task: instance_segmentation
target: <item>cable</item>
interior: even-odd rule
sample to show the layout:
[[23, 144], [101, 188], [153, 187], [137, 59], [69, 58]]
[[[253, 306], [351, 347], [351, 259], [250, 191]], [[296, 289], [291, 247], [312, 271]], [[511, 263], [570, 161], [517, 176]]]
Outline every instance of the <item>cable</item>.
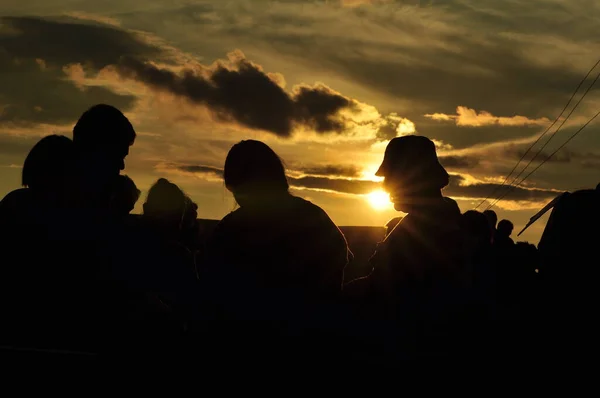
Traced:
[[578, 130], [570, 137], [560, 146], [545, 159], [535, 168], [529, 173], [517, 184], [511, 187], [512, 188], [508, 191], [489, 206], [486, 210], [491, 208], [499, 201], [504, 198], [507, 194], [511, 192], [524, 182], [528, 178], [559, 151], [571, 141], [576, 136], [588, 125], [597, 117], [600, 115], [600, 110]]
[[531, 150], [548, 132], [558, 121], [562, 115], [566, 110], [577, 93], [583, 84], [587, 79], [592, 72], [600, 63], [600, 58], [592, 67], [585, 76], [580, 82], [564, 107], [560, 113], [555, 119], [552, 123], [535, 141], [526, 151], [519, 160], [504, 180], [501, 185], [497, 186], [492, 192], [475, 207], [474, 210], [478, 208], [496, 193], [500, 189], [504, 186], [510, 177], [512, 175], [519, 165]]
[[543, 150], [560, 130], [588, 93], [593, 87], [600, 78], [600, 74], [599, 72], [594, 80], [591, 84], [586, 90], [582, 96], [564, 119], [560, 125], [548, 139], [544, 144], [527, 164], [519, 173], [517, 176], [515, 176], [509, 185], [509, 187], [513, 185], [515, 181], [519, 178], [537, 158]]

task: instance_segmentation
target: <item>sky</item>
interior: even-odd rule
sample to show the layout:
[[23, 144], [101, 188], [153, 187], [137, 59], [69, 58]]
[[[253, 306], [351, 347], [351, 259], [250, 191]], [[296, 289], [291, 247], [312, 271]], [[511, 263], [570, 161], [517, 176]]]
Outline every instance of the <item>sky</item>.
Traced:
[[[125, 171], [144, 192], [136, 208], [139, 212], [148, 188], [161, 176], [177, 184], [198, 203], [200, 218], [220, 219], [236, 206], [221, 177], [225, 156], [232, 145], [244, 139], [260, 139], [272, 147], [286, 163], [292, 192], [321, 206], [339, 226], [382, 225], [397, 214], [380, 191], [380, 180], [373, 175], [391, 138], [408, 134], [426, 135], [435, 141], [441, 162], [452, 176], [444, 194], [455, 199], [463, 212], [474, 208], [486, 198], [504, 197], [493, 206], [500, 219], [510, 219], [518, 232], [530, 217], [561, 192], [594, 187], [600, 182], [600, 118], [596, 119], [517, 187], [506, 189], [524, 167], [518, 183], [600, 110], [598, 87], [593, 87], [564, 124], [562, 119], [552, 126], [581, 80], [600, 57], [600, 2], [593, 0], [403, 0], [235, 0], [102, 0], [1, 0], [0, 5], [0, 196], [19, 187], [22, 163], [30, 148], [45, 134], [71, 135], [73, 125], [84, 110], [97, 103], [109, 103], [123, 110], [139, 134], [126, 160]], [[542, 218], [518, 239], [537, 243], [546, 221]], [[564, 115], [568, 113], [600, 71], [600, 65], [592, 72]], [[524, 159], [503, 188], [502, 184], [520, 159]], [[490, 199], [477, 209], [483, 210], [493, 203]], [[547, 131], [528, 154], [527, 149]]]

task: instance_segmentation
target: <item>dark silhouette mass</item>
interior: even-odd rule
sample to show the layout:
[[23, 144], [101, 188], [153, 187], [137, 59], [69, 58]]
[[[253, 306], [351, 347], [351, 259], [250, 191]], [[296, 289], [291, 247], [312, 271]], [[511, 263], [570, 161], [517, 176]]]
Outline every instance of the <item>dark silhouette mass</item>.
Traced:
[[[375, 181], [353, 186], [351, 180], [327, 179], [325, 175], [358, 176], [358, 170], [351, 166], [319, 165], [301, 167], [303, 176], [290, 177], [277, 153], [262, 141], [243, 140], [230, 147], [223, 168], [206, 165], [171, 165], [182, 171], [220, 176], [236, 201], [236, 208], [213, 224], [198, 219], [199, 206], [177, 185], [161, 177], [149, 188], [140, 215], [132, 214], [141, 194], [133, 179], [121, 173], [137, 132], [125, 115], [114, 106], [99, 104], [85, 110], [73, 128], [73, 139], [57, 135], [44, 136], [33, 147], [23, 162], [22, 185], [0, 201], [0, 237], [3, 259], [0, 269], [0, 310], [3, 317], [0, 346], [4, 352], [101, 358], [120, 363], [164, 365], [194, 360], [209, 364], [257, 358], [287, 369], [290, 365], [379, 367], [415, 361], [461, 360], [476, 364], [498, 364], [510, 359], [574, 358], [589, 349], [599, 332], [594, 319], [600, 215], [600, 187], [563, 194], [546, 208], [554, 206], [538, 247], [529, 243], [512, 241], [513, 223], [490, 210], [461, 212], [456, 202], [445, 196], [457, 183], [439, 162], [434, 142], [424, 136], [408, 135], [391, 139], [376, 175], [384, 178], [383, 186], [402, 215], [393, 218], [367, 244], [364, 233], [348, 230], [349, 241], [321, 207], [290, 193], [290, 186], [301, 185], [362, 193], [377, 186]], [[323, 87], [299, 87], [290, 95], [257, 66], [239, 57], [232, 67], [217, 63], [202, 74], [188, 71], [182, 75], [130, 60], [121, 64], [121, 73], [131, 74], [151, 85], [208, 105], [221, 116], [286, 137], [300, 124], [321, 132], [341, 130], [343, 121], [335, 116], [340, 109], [352, 109], [353, 102]], [[549, 192], [516, 192], [517, 197], [542, 197]], [[348, 242], [356, 245], [358, 256], [351, 252]], [[267, 92], [267, 97], [255, 97], [255, 91]]]

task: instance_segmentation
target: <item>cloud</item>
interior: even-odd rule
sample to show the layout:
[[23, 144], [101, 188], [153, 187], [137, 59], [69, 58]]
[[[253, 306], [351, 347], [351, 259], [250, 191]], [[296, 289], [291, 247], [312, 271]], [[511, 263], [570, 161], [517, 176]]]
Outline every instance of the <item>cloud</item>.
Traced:
[[500, 187], [502, 186], [496, 183], [476, 182], [470, 182], [463, 176], [456, 174], [452, 174], [449, 185], [444, 190], [444, 194], [453, 197], [457, 197], [477, 199], [483, 199], [495, 191], [496, 196], [508, 192], [502, 200], [509, 201], [526, 201], [537, 202], [553, 198], [558, 195], [561, 191], [547, 189], [543, 189], [524, 187], [517, 187], [509, 191], [509, 186]]
[[164, 54], [164, 50], [147, 42], [142, 36], [114, 26], [95, 23], [86, 23], [81, 20], [67, 17], [63, 18], [46, 19], [27, 17], [0, 17], [0, 47], [14, 58], [24, 59], [37, 58], [42, 59], [50, 64], [62, 66], [75, 63], [84, 63], [98, 70], [106, 66], [117, 63], [124, 56], [142, 58], [161, 58]]
[[391, 2], [391, 0], [340, 0], [340, 4], [344, 7], [357, 7], [365, 5], [374, 5], [383, 4]]
[[456, 115], [450, 115], [441, 113], [427, 114], [424, 116], [437, 121], [454, 121], [457, 126], [461, 126], [476, 127], [492, 125], [509, 126], [526, 126], [530, 125], [543, 126], [547, 125], [550, 121], [546, 118], [530, 119], [526, 117], [522, 116], [501, 117], [495, 116], [486, 111], [477, 112], [476, 110], [462, 106], [458, 106], [456, 110]]
[[354, 101], [321, 84], [313, 86], [296, 85], [289, 94], [280, 84], [280, 79], [275, 79], [264, 71], [260, 66], [246, 59], [241, 50], [229, 54], [229, 61], [218, 61], [207, 67], [201, 65], [186, 69], [180, 73], [131, 57], [122, 59], [117, 66], [118, 72], [124, 77], [136, 79], [158, 90], [162, 90], [208, 107], [220, 119], [227, 121], [235, 121], [250, 128], [264, 130], [281, 137], [290, 137], [297, 126], [301, 126], [319, 133], [343, 133], [347, 125], [338, 112], [347, 109], [351, 110], [357, 105]]
[[378, 121], [379, 125], [376, 136], [379, 140], [390, 140], [398, 136], [413, 134], [416, 132], [416, 126], [412, 121], [406, 118], [398, 116], [398, 113], [392, 112]]
[[74, 122], [86, 108], [97, 103], [110, 103], [125, 111], [132, 109], [136, 101], [134, 95], [120, 94], [101, 86], [90, 87], [84, 90], [73, 81], [66, 78], [63, 69], [68, 64], [84, 64], [87, 70], [99, 70], [118, 61], [123, 56], [150, 57], [159, 57], [161, 49], [146, 43], [135, 34], [110, 26], [85, 23], [69, 18], [53, 20], [23, 17], [0, 17], [0, 100], [0, 104], [8, 105], [0, 117], [0, 124], [32, 125], [37, 123], [62, 124]]
[[361, 176], [361, 171], [358, 167], [351, 165], [319, 165], [317, 166], [309, 166], [298, 168], [298, 171], [303, 174], [317, 176], [337, 176], [342, 177], [355, 178]]
[[[344, 194], [359, 195], [364, 195], [381, 188], [381, 183], [376, 181], [360, 179], [340, 178], [336, 175], [303, 176], [299, 177], [291, 176], [292, 170], [288, 175], [288, 181], [291, 187], [299, 189], [306, 189], [326, 191]], [[445, 196], [474, 199], [482, 199], [487, 197], [491, 192], [495, 191], [499, 194], [508, 191], [508, 186], [501, 187], [498, 183], [484, 182], [458, 174], [451, 174], [450, 184], [443, 190]], [[561, 191], [526, 187], [519, 187], [510, 191], [503, 200], [515, 202], [538, 202], [553, 198]], [[222, 177], [222, 168], [200, 165], [169, 165], [177, 170], [196, 174]]]
[[373, 191], [380, 188], [381, 184], [377, 182], [368, 180], [357, 180], [338, 178], [334, 178], [311, 176], [301, 177], [297, 178], [288, 176], [289, 184], [293, 187], [307, 189], [322, 190], [346, 194], [362, 195]]
[[478, 166], [480, 162], [480, 159], [474, 156], [466, 156], [450, 155], [445, 156], [440, 156], [439, 159], [440, 163], [446, 168], [453, 170], [454, 169], [458, 170], [462, 169], [469, 170], [474, 168]]
[[532, 149], [528, 153], [526, 148], [512, 148], [508, 147], [505, 151], [506, 156], [510, 159], [514, 159], [521, 160], [525, 162], [533, 161], [535, 163], [539, 163], [543, 161], [554, 163], [568, 163], [583, 155], [575, 152], [564, 149], [556, 153], [550, 159], [549, 157], [551, 153], [546, 151], [541, 151], [537, 148]]
[[[489, 142], [504, 138], [504, 134], [531, 135], [537, 124], [513, 126], [511, 132], [493, 131], [494, 123], [480, 133], [453, 136], [455, 130], [442, 123], [434, 123], [423, 115], [436, 112], [454, 117], [457, 104], [471, 104], [470, 107], [509, 119], [514, 115], [523, 115], [529, 120], [537, 120], [555, 115], [565, 103], [580, 79], [597, 58], [599, 44], [589, 41], [590, 33], [595, 31], [597, 18], [589, 16], [598, 6], [561, 2], [550, 3], [537, 0], [512, 2], [509, 8], [490, 0], [460, 0], [428, 3], [420, 6], [417, 2], [395, 2], [393, 7], [372, 7], [342, 8], [335, 1], [312, 3], [310, 7], [299, 1], [279, 3], [276, 10], [257, 7], [247, 15], [237, 9], [213, 8], [225, 23], [206, 26], [204, 31], [222, 40], [228, 40], [254, 54], [277, 59], [270, 62], [307, 73], [331, 76], [366, 94], [361, 98], [380, 109], [382, 113], [397, 112], [415, 123], [423, 134], [448, 141], [456, 147], [464, 147], [476, 141]], [[556, 29], [555, 19], [567, 10], [570, 15], [579, 15], [578, 24], [570, 29]], [[503, 122], [521, 123], [525, 121], [502, 119]]]
[[177, 169], [186, 172], [192, 173], [207, 174], [211, 174], [218, 177], [223, 177], [223, 169], [211, 166], [199, 165], [178, 165], [180, 166], [175, 166]]

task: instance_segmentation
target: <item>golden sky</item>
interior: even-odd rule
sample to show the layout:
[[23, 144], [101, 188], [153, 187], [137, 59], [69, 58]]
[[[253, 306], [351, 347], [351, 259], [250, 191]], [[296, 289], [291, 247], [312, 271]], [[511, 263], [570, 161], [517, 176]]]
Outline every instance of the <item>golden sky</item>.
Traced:
[[[286, 163], [293, 192], [322, 206], [339, 225], [382, 225], [396, 214], [379, 191], [379, 181], [373, 176], [389, 139], [414, 132], [435, 139], [441, 162], [453, 176], [445, 194], [456, 199], [463, 211], [473, 208], [497, 188], [529, 147], [559, 114], [575, 88], [600, 55], [600, 2], [592, 0], [456, 0], [452, 1], [336, 0], [319, 1], [203, 0], [3, 0], [0, 4], [0, 196], [20, 186], [20, 167], [29, 149], [41, 136], [52, 133], [68, 135], [80, 114], [94, 103], [109, 103], [121, 108], [133, 123], [139, 135], [126, 162], [126, 172], [144, 192], [160, 176], [179, 184], [199, 205], [199, 217], [220, 219], [234, 207], [233, 197], [225, 190], [220, 175], [226, 154], [233, 143], [246, 138], [261, 139], [273, 147]], [[516, 234], [530, 217], [561, 191], [595, 187], [600, 178], [600, 122], [596, 120], [554, 157], [494, 207], [500, 217], [513, 220]], [[600, 95], [593, 89], [522, 176], [524, 176], [600, 109]], [[521, 237], [537, 244], [545, 219]], [[559, 126], [555, 125], [518, 167], [520, 171]]]

